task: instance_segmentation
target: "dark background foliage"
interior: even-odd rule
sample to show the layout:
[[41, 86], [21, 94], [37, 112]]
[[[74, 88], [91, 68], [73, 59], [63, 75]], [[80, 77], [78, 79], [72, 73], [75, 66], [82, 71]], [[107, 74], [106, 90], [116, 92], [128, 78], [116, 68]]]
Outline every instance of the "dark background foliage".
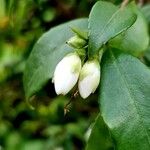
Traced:
[[[88, 129], [90, 125], [94, 120], [99, 111], [98, 109], [97, 94], [92, 95], [86, 100], [81, 99], [79, 96], [74, 100], [70, 106], [70, 112], [64, 117], [64, 106], [70, 99], [71, 95], [64, 97], [57, 97], [54, 90], [51, 80], [36, 96], [31, 98], [29, 105], [25, 101], [22, 79], [25, 64], [30, 52], [32, 49], [34, 44], [40, 36], [40, 35], [54, 26], [69, 20], [82, 17], [87, 17], [91, 8], [96, 1], [97, 0], [19, 0], [0, 0], [0, 149], [9, 150], [63, 150], [79, 150], [84, 149], [88, 133]], [[144, 6], [142, 10], [147, 18], [150, 18], [150, 13], [147, 8], [147, 2], [140, 1]], [[150, 50], [148, 50], [143, 59], [149, 67], [150, 64]], [[118, 4], [122, 2], [119, 0], [112, 0], [113, 3]], [[30, 108], [31, 104], [35, 109], [33, 110]]]

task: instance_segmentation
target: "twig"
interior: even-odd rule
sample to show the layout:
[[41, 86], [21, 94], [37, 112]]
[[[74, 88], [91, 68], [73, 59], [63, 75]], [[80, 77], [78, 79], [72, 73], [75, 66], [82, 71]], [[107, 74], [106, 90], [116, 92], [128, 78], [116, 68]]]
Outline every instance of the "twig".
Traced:
[[140, 7], [143, 6], [144, 2], [144, 0], [139, 0], [138, 2]]
[[128, 4], [129, 0], [123, 0], [123, 1], [121, 5], [121, 9], [122, 9]]
[[78, 95], [79, 91], [77, 89], [74, 94], [73, 92], [73, 94], [70, 99], [68, 103], [64, 106], [64, 115], [65, 115], [70, 111], [69, 108], [70, 105], [73, 101]]
[[78, 96], [79, 92], [77, 89], [76, 91], [73, 95], [73, 98], [76, 98]]

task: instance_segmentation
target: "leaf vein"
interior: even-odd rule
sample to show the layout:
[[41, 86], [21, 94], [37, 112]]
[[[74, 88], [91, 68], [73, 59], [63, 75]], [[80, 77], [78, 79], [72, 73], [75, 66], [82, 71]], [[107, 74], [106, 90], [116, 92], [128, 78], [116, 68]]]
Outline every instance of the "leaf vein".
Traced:
[[[126, 80], [125, 73], [122, 73], [122, 71], [120, 70], [124, 70], [122, 68], [122, 66], [118, 65], [118, 62], [114, 55], [112, 51], [109, 52], [111, 52], [111, 56], [114, 61], [114, 63], [116, 67], [116, 68], [121, 76], [123, 82], [125, 83], [126, 87], [127, 90], [130, 96], [130, 100], [133, 100], [131, 101], [133, 102], [130, 101], [132, 105], [133, 104], [135, 107], [135, 111], [137, 112], [139, 120], [140, 123], [141, 121], [141, 125], [142, 125], [145, 132], [145, 134], [147, 138], [146, 138], [148, 142], [148, 143], [150, 147], [150, 140], [146, 127], [144, 126], [144, 122], [142, 118], [142, 112], [141, 114], [140, 110], [137, 105], [136, 101], [134, 99], [135, 95], [134, 97], [134, 94], [131, 93], [132, 90]], [[125, 76], [123, 78], [122, 74]]]

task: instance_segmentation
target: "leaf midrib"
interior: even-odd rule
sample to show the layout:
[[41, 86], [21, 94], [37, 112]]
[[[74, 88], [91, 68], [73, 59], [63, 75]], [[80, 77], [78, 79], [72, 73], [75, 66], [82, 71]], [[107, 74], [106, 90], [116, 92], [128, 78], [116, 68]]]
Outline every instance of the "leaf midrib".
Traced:
[[[114, 17], [120, 10], [121, 9], [117, 10], [113, 13], [111, 17], [107, 22], [105, 26], [104, 25], [103, 29], [99, 35], [100, 35], [99, 39], [102, 39], [100, 38], [104, 35], [105, 31], [106, 29], [107, 31], [107, 26], [108, 26]], [[101, 44], [101, 47], [104, 43], [105, 44], [104, 42], [103, 44], [104, 40]]]
[[[113, 18], [114, 16], [119, 10], [116, 10], [112, 15], [111, 17], [104, 26], [102, 31], [100, 31], [102, 32], [97, 35], [100, 35], [99, 39], [101, 39], [102, 35], [104, 35], [106, 28]], [[91, 27], [91, 22], [89, 25], [89, 33], [88, 37], [92, 36], [91, 35], [91, 29], [90, 31]], [[103, 44], [103, 41], [100, 46], [100, 48]], [[89, 20], [89, 22], [90, 22], [90, 21]]]
[[[140, 110], [139, 108], [138, 110], [138, 107], [136, 103], [136, 101], [134, 101], [134, 97], [135, 97], [133, 93], [132, 95], [132, 91], [131, 93], [132, 90], [126, 80], [125, 74], [123, 72], [124, 76], [123, 78], [122, 73], [121, 69], [122, 71], [121, 67], [122, 68], [119, 64], [118, 66], [119, 63], [111, 50], [110, 49], [112, 59], [114, 60], [114, 64], [116, 67], [116, 68], [118, 71], [121, 77], [121, 79], [125, 84], [125, 86], [129, 94], [130, 98], [131, 101], [132, 99], [133, 103], [132, 104], [130, 100], [130, 103], [130, 104], [135, 106], [135, 108], [134, 106], [135, 110], [137, 113], [139, 119], [138, 119], [142, 126], [145, 132], [145, 135], [149, 145], [150, 147], [150, 140], [146, 127], [144, 126], [144, 122], [141, 116], [142, 116]], [[139, 109], [139, 113], [138, 111]]]

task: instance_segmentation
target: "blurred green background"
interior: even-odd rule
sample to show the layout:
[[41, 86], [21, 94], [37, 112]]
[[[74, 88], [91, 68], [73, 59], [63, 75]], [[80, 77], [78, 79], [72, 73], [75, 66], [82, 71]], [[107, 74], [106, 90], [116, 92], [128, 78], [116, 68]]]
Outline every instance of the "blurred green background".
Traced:
[[[88, 129], [98, 113], [98, 109], [97, 94], [92, 95], [88, 100], [84, 100], [79, 97], [75, 98], [70, 107], [70, 112], [64, 117], [64, 106], [70, 99], [71, 95], [64, 97], [56, 96], [53, 85], [50, 81], [36, 96], [31, 99], [31, 104], [36, 108], [33, 110], [29, 108], [25, 101], [22, 79], [24, 69], [26, 61], [34, 44], [41, 35], [43, 33], [52, 27], [69, 20], [81, 17], [87, 17], [91, 8], [96, 1], [97, 0], [0, 0], [0, 150], [80, 150], [84, 149], [88, 135]], [[142, 1], [144, 5], [143, 11], [149, 22], [150, 20], [150, 7], [146, 1]], [[143, 58], [148, 65], [150, 64], [150, 49]], [[121, 0], [110, 0], [116, 4], [120, 4]]]

